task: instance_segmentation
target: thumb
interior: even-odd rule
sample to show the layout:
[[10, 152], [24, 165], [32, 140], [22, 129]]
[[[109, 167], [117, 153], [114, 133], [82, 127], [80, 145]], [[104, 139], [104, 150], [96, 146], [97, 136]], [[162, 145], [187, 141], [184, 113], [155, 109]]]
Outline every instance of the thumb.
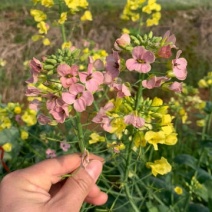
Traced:
[[93, 160], [85, 167], [87, 168], [81, 168], [72, 174], [72, 176], [67, 179], [65, 183], [61, 189], [53, 198], [51, 202], [54, 209], [59, 208], [63, 211], [80, 211], [80, 209], [86, 197], [91, 189], [95, 184], [98, 178], [101, 173], [103, 164], [98, 160]]

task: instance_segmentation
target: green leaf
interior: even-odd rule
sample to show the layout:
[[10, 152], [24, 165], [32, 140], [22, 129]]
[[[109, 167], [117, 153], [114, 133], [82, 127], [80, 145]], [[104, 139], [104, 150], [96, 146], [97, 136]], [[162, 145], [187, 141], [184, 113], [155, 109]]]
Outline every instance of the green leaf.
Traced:
[[148, 209], [148, 212], [159, 212], [158, 208], [157, 210], [157, 207], [154, 206], [152, 202], [147, 202], [146, 205]]
[[2, 145], [7, 142], [12, 142], [17, 139], [14, 138], [18, 136], [18, 129], [14, 127], [9, 128], [11, 129], [4, 129], [4, 130], [0, 132], [0, 145]]
[[188, 212], [210, 212], [208, 208], [201, 204], [197, 204], [193, 203], [189, 205], [189, 207]]
[[197, 167], [197, 159], [190, 155], [185, 154], [181, 154], [181, 155], [176, 156], [174, 160], [175, 162], [176, 163], [180, 165], [186, 165], [194, 169], [198, 168]]

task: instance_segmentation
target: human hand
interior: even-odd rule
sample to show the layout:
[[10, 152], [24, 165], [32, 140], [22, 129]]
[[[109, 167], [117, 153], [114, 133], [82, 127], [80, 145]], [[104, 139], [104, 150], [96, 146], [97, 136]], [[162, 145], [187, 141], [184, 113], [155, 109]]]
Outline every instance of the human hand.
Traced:
[[[55, 212], [79, 212], [84, 201], [96, 205], [103, 205], [107, 200], [107, 194], [100, 191], [99, 187], [95, 184], [102, 170], [103, 158], [90, 154], [89, 157], [90, 161], [86, 168], [80, 167], [81, 162], [81, 158], [79, 154], [72, 154], [53, 159], [49, 159], [27, 168], [13, 172], [4, 177], [0, 185], [0, 212], [44, 212], [48, 211]], [[61, 176], [69, 173], [72, 173], [71, 177], [61, 181]]]

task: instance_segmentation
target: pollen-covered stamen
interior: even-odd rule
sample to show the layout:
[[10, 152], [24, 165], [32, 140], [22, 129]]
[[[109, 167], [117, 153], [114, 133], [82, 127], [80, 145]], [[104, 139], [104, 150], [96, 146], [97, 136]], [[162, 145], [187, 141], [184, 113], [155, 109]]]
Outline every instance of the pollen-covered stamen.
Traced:
[[142, 59], [138, 59], [136, 60], [138, 63], [145, 64], [146, 62], [146, 61]]
[[75, 99], [79, 99], [82, 95], [82, 93], [78, 93], [75, 98]]
[[74, 76], [72, 74], [68, 74], [67, 73], [66, 78], [72, 78]]
[[86, 77], [86, 81], [88, 81], [92, 79], [92, 74], [90, 74]]

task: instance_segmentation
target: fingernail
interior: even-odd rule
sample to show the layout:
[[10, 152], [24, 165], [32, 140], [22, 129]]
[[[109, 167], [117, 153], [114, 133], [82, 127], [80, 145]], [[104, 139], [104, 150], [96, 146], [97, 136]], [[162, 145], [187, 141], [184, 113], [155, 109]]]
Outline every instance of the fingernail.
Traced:
[[102, 163], [101, 161], [97, 160], [91, 160], [91, 162], [87, 165], [85, 169], [88, 173], [94, 180], [95, 181], [96, 181], [101, 173], [103, 164]]

